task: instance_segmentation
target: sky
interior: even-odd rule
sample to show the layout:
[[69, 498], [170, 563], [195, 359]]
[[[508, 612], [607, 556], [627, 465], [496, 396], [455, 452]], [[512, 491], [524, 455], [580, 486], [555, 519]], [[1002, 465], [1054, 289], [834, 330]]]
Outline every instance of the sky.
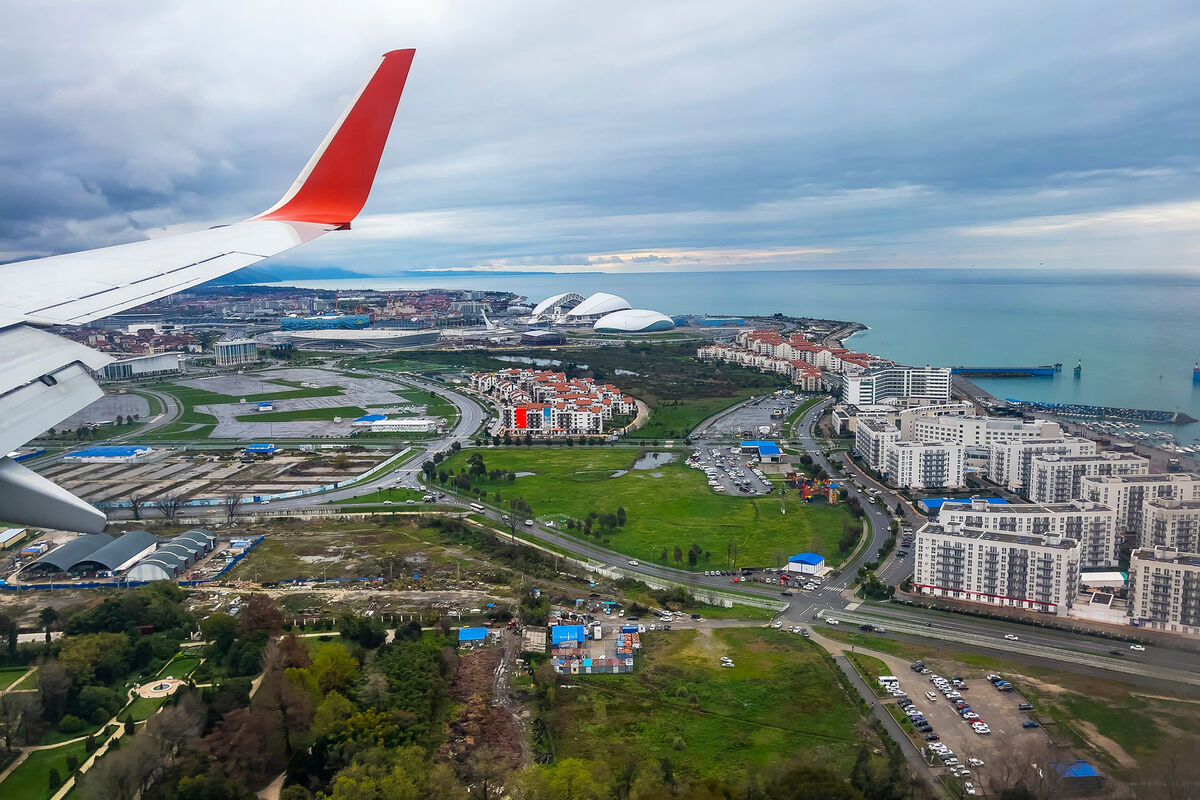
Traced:
[[0, 262], [115, 244], [244, 219], [269, 207], [285, 190], [385, 51], [413, 46], [417, 53], [371, 198], [351, 232], [333, 234], [262, 265], [279, 275], [302, 277], [318, 267], [380, 277], [424, 271], [667, 271], [836, 268], [976, 268], [1200, 272], [1200, 6], [1194, 2], [637, 2], [363, 2], [45, 3], [15, 0], [6, 4], [0, 105]]

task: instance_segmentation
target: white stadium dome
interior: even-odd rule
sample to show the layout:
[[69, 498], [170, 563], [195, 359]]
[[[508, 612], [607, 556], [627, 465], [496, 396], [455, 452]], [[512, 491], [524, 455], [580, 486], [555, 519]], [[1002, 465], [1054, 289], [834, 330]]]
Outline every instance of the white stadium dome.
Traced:
[[655, 311], [642, 309], [626, 309], [610, 313], [602, 317], [594, 324], [593, 329], [599, 333], [629, 333], [659, 331], [669, 330], [675, 327], [673, 321], [665, 315]]
[[598, 316], [622, 310], [631, 309], [630, 303], [623, 298], [609, 293], [598, 292], [591, 295], [576, 306], [568, 313], [568, 317], [583, 317]]
[[545, 299], [537, 304], [532, 311], [533, 316], [541, 315], [564, 307], [571, 308], [577, 305], [585, 299], [577, 293], [568, 292], [555, 295]]

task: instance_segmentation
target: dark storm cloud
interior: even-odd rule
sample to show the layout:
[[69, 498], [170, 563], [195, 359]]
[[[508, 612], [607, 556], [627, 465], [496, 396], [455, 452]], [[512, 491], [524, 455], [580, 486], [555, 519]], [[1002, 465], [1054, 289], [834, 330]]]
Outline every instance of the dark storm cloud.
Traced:
[[303, 2], [279, 5], [211, 3], [199, 8], [137, 4], [19, 4], [11, 13], [0, 92], [7, 113], [0, 115], [0, 256], [8, 258], [128, 241], [148, 230], [235, 220], [263, 210], [287, 187], [329, 125], [385, 49], [413, 46], [419, 51], [374, 193], [356, 233], [328, 237], [288, 257], [291, 264], [335, 264], [374, 273], [423, 268], [695, 269], [750, 264], [773, 266], [1032, 266], [1187, 269], [1197, 266], [1197, 249], [1200, 14], [1191, 3], [871, 3], [435, 4], [357, 3], [343, 9]]

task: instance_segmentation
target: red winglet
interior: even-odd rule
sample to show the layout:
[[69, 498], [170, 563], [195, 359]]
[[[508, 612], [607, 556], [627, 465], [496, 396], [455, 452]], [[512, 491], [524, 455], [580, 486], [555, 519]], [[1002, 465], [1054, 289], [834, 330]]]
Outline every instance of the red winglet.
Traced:
[[415, 51], [408, 49], [388, 52], [371, 78], [323, 141], [289, 191], [277, 204], [255, 218], [338, 225], [346, 227], [362, 209], [368, 197]]

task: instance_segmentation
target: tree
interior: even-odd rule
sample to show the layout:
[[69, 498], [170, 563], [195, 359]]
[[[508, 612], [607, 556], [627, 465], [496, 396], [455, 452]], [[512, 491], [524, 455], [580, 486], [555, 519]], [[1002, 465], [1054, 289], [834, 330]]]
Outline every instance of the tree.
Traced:
[[227, 523], [232, 524], [236, 518], [238, 510], [242, 503], [242, 496], [235, 492], [224, 495], [223, 502], [225, 510]]
[[345, 695], [352, 687], [358, 676], [359, 665], [343, 644], [334, 642], [324, 646], [318, 653], [312, 664], [311, 671], [324, 693], [335, 691]]
[[5, 750], [12, 750], [17, 735], [22, 725], [25, 716], [34, 712], [37, 698], [26, 693], [9, 692], [0, 695], [0, 738], [3, 742]]
[[254, 707], [265, 709], [275, 717], [284, 739], [285, 753], [290, 755], [293, 751], [292, 736], [296, 733], [307, 730], [311, 723], [314, 711], [312, 695], [286, 677], [282, 671], [276, 669], [265, 673], [260, 689], [255, 695], [253, 701]]
[[132, 492], [128, 497], [134, 521], [135, 520], [141, 520], [141, 510], [145, 502], [144, 498], [142, 496]]
[[174, 524], [179, 512], [186, 502], [180, 495], [167, 495], [153, 501], [151, 504], [162, 516], [165, 521], [169, 524]]
[[422, 465], [422, 470], [427, 479], [432, 479], [436, 470], [436, 464], [431, 460], [426, 459]]
[[677, 544], [674, 548], [673, 558], [676, 564], [681, 564], [683, 557], [683, 551]]
[[50, 632], [52, 627], [59, 619], [59, 615], [56, 609], [48, 606], [39, 611], [39, 620], [45, 632], [45, 640], [48, 644], [51, 640]]
[[238, 620], [227, 613], [217, 612], [210, 615], [200, 622], [201, 635], [214, 647], [218, 654], [223, 655], [228, 652], [237, 636], [238, 626]]
[[283, 627], [283, 616], [276, 602], [268, 595], [258, 593], [252, 594], [237, 617], [238, 626], [241, 633], [248, 634], [261, 631], [270, 634], [277, 632]]

